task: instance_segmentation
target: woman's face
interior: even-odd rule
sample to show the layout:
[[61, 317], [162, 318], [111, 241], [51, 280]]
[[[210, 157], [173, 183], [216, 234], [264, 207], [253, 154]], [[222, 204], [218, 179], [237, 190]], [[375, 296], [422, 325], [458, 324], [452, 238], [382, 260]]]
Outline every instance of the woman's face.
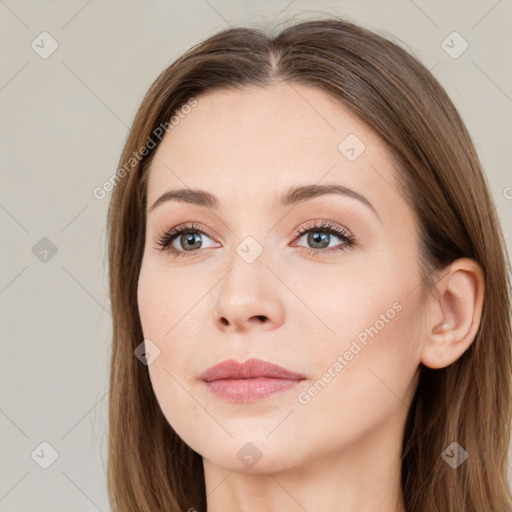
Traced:
[[[169, 424], [186, 443], [211, 463], [238, 472], [274, 472], [346, 452], [362, 440], [381, 434], [398, 441], [416, 385], [423, 331], [417, 317], [422, 310], [416, 229], [412, 211], [397, 191], [391, 159], [384, 145], [342, 106], [317, 88], [281, 83], [265, 88], [247, 88], [241, 91], [214, 91], [198, 97], [196, 106], [166, 135], [154, 155], [148, 184], [146, 241], [138, 288], [138, 305], [147, 349], [152, 355], [148, 369], [156, 397]], [[302, 380], [269, 379], [206, 383], [200, 376], [211, 366], [231, 358], [241, 363], [255, 357], [302, 375]], [[176, 227], [189, 227], [189, 233], [168, 237], [167, 250], [156, 249], [167, 232]], [[189, 191], [179, 199], [169, 199], [151, 208], [163, 193], [179, 190]], [[215, 195], [215, 201], [199, 203], [189, 189]], [[316, 187], [336, 186], [341, 193], [313, 193]]]

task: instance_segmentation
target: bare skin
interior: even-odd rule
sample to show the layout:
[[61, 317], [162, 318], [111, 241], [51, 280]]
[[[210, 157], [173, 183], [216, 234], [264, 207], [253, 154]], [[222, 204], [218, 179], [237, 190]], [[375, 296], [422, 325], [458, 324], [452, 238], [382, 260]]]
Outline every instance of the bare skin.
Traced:
[[[189, 446], [202, 455], [209, 512], [278, 510], [290, 512], [403, 512], [400, 484], [400, 459], [403, 428], [417, 384], [420, 363], [439, 369], [457, 360], [473, 341], [479, 323], [483, 292], [483, 275], [471, 259], [456, 260], [438, 278], [439, 297], [421, 300], [417, 238], [413, 212], [397, 190], [390, 156], [384, 144], [361, 122], [321, 90], [296, 84], [279, 83], [266, 88], [210, 92], [197, 98], [198, 104], [162, 141], [152, 163], [148, 186], [146, 242], [138, 290], [138, 303], [144, 335], [160, 348], [160, 355], [148, 367], [155, 394], [168, 423]], [[212, 393], [198, 376], [212, 365], [227, 359], [246, 360], [255, 356], [306, 376], [296, 387], [253, 402], [231, 403]], [[277, 198], [294, 186], [337, 184], [363, 195], [370, 204], [345, 194], [322, 194], [295, 205], [277, 206]], [[202, 189], [218, 197], [218, 209], [170, 199], [151, 211], [150, 207], [165, 191], [184, 188]], [[186, 244], [188, 235], [176, 236], [169, 248], [185, 254], [182, 258], [155, 248], [161, 236], [172, 228], [192, 224], [197, 240], [192, 251]], [[342, 229], [343, 236], [326, 232], [320, 221]], [[250, 264], [242, 255], [260, 252]], [[304, 235], [294, 235], [296, 228], [312, 229]], [[349, 144], [338, 146], [350, 134]]]

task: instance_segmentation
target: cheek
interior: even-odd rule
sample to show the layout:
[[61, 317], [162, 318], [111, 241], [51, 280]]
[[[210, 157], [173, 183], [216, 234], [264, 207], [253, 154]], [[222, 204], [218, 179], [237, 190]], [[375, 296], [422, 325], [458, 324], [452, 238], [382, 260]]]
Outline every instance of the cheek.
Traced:
[[[361, 325], [352, 329], [353, 336], [342, 330], [342, 325], [355, 323], [354, 319], [342, 311], [339, 315], [337, 323], [332, 319], [334, 328], [341, 334], [328, 340], [324, 337], [306, 343], [308, 354], [307, 361], [310, 369], [308, 386], [299, 392], [294, 402], [293, 422], [280, 426], [280, 441], [285, 447], [288, 439], [308, 438], [308, 449], [315, 453], [331, 453], [334, 447], [348, 446], [358, 440], [388, 427], [392, 423], [396, 422], [397, 431], [401, 431], [417, 382], [415, 378], [419, 362], [414, 349], [416, 342], [414, 338], [415, 308], [411, 301], [388, 309], [389, 296], [381, 301], [375, 300], [370, 310], [368, 302], [364, 303], [357, 320]], [[387, 322], [379, 318], [380, 313], [387, 315]]]
[[189, 326], [194, 313], [194, 306], [200, 299], [202, 294], [206, 292], [207, 288], [198, 284], [194, 280], [185, 279], [180, 272], [174, 272], [160, 262], [149, 262], [142, 266], [138, 283], [137, 296], [138, 308], [142, 327], [145, 337], [164, 340], [169, 339], [181, 327], [180, 322], [184, 322]]
[[145, 338], [153, 339], [161, 330], [162, 317], [161, 316], [164, 310], [161, 302], [158, 298], [162, 299], [161, 288], [158, 282], [155, 278], [155, 273], [151, 268], [144, 264], [145, 260], [143, 260], [138, 282], [137, 293], [137, 301], [139, 314], [142, 328]]
[[191, 396], [189, 379], [192, 379], [193, 369], [197, 364], [194, 360], [197, 356], [196, 347], [190, 344], [189, 338], [193, 337], [198, 325], [196, 315], [200, 308], [193, 308], [198, 301], [198, 290], [174, 279], [170, 272], [155, 265], [148, 264], [142, 267], [138, 282], [137, 297], [139, 314], [144, 337], [154, 342], [160, 351], [159, 356], [147, 367], [154, 392], [161, 409], [167, 420], [179, 434], [192, 422], [199, 421], [200, 411], [196, 410], [195, 403]]
[[382, 320], [376, 322], [368, 316], [365, 327], [354, 336], [345, 336], [336, 341], [320, 347], [321, 353], [315, 355], [318, 372], [311, 380], [310, 386], [298, 397], [304, 422], [314, 417], [316, 426], [324, 431], [326, 439], [335, 439], [343, 436], [345, 441], [354, 440], [358, 437], [379, 428], [391, 418], [400, 418], [407, 411], [415, 389], [419, 360], [415, 351], [416, 342], [413, 338], [415, 311], [408, 302], [401, 310], [389, 313], [388, 323]]
[[298, 300], [292, 299], [293, 308], [288, 310], [292, 323], [306, 328], [309, 336], [322, 337], [325, 342], [332, 343], [339, 349], [358, 336], [362, 342], [370, 338], [370, 333], [364, 334], [369, 330], [375, 333], [374, 325], [379, 332], [384, 329], [389, 331], [388, 325], [393, 322], [400, 314], [398, 310], [402, 309], [404, 297], [403, 289], [409, 289], [412, 281], [403, 276], [401, 282], [390, 278], [388, 273], [369, 268], [352, 268], [340, 265], [338, 269], [332, 266], [317, 269], [313, 272], [288, 272], [286, 279]]
[[380, 401], [393, 400], [400, 404], [394, 393], [404, 401], [419, 364], [420, 333], [418, 326], [418, 312], [421, 307], [419, 293], [411, 293], [416, 284], [415, 267], [399, 269], [395, 261], [395, 268], [389, 266], [387, 272], [381, 271], [383, 267], [369, 268], [362, 272], [343, 272], [327, 281], [332, 285], [311, 293], [313, 282], [319, 283], [318, 276], [303, 280], [302, 295], [308, 292], [308, 305], [320, 316], [322, 323], [315, 318], [319, 335], [316, 339], [309, 337], [310, 357], [307, 363], [315, 379], [320, 379], [318, 384], [304, 400], [316, 401], [319, 408], [329, 407], [330, 402], [363, 411], [368, 404], [367, 413], [371, 416], [373, 407], [379, 408]]

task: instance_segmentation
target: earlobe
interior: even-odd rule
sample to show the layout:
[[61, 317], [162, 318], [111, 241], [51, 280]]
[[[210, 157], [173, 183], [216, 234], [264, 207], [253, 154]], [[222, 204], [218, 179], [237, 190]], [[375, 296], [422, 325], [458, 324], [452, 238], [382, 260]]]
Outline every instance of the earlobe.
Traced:
[[432, 297], [427, 305], [428, 309], [426, 326], [428, 330], [425, 333], [421, 361], [425, 366], [435, 369], [448, 366], [457, 360], [469, 347], [474, 340], [480, 323], [485, 286], [483, 273], [479, 264], [474, 260], [467, 258], [460, 258], [449, 265], [436, 285], [437, 293], [436, 297]]

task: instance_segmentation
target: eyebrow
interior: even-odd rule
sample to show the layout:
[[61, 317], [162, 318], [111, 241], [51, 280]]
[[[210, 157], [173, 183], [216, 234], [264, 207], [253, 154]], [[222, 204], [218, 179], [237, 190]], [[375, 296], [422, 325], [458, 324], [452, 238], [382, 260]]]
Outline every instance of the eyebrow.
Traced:
[[[372, 210], [378, 218], [379, 214], [373, 205], [366, 197], [351, 189], [338, 184], [325, 184], [321, 185], [313, 184], [292, 187], [286, 192], [282, 194], [277, 203], [277, 207], [284, 207], [301, 203], [313, 198], [329, 194], [336, 194], [352, 198], [358, 200]], [[170, 190], [163, 193], [148, 209], [149, 214], [161, 204], [173, 200], [192, 204], [213, 209], [219, 209], [219, 201], [216, 196], [203, 190], [197, 189], [188, 188], [184, 189]]]

